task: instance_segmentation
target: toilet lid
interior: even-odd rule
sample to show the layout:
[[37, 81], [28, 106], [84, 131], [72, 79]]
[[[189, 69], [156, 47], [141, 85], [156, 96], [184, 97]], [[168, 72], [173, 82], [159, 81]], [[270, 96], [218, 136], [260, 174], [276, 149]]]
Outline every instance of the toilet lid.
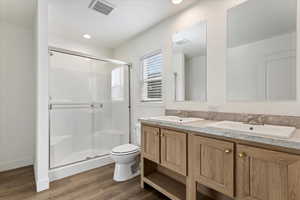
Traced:
[[112, 151], [112, 153], [122, 154], [126, 153], [126, 154], [130, 153], [134, 153], [139, 151], [140, 149], [140, 147], [130, 144], [124, 144], [126, 145], [122, 145], [115, 147]]

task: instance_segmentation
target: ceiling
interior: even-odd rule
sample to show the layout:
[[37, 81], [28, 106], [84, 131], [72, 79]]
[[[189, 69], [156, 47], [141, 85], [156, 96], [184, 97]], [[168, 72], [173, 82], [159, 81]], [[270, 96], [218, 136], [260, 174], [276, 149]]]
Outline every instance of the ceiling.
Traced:
[[96, 12], [88, 8], [88, 7], [92, 0], [49, 0], [49, 33], [52, 34], [78, 41], [84, 41], [82, 35], [87, 33], [91, 35], [92, 39], [88, 41], [89, 43], [108, 48], [114, 48], [131, 38], [170, 16], [171, 16], [186, 8], [200, 0], [185, 0], [181, 5], [175, 5], [171, 3], [171, 0], [107, 0], [116, 7], [111, 14], [107, 16]]
[[240, 46], [244, 44], [250, 43], [262, 40], [276, 36], [296, 31], [297, 15], [297, 0], [250, 0], [228, 11], [228, 47], [233, 47]]
[[36, 0], [0, 0], [0, 21], [8, 23], [27, 28], [31, 28], [35, 25], [34, 24], [35, 6]]

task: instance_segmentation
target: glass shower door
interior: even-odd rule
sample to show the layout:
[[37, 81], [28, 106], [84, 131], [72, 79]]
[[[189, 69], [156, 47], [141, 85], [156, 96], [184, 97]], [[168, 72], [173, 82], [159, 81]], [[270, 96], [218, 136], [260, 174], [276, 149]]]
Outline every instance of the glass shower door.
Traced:
[[50, 57], [50, 100], [51, 106], [50, 113], [50, 168], [55, 168], [97, 157], [109, 155], [113, 147], [129, 142], [129, 105], [128, 70], [127, 66], [118, 65], [61, 53], [55, 52]]
[[93, 117], [91, 87], [91, 82], [90, 78], [91, 72], [91, 61], [88, 59], [76, 56], [55, 52], [54, 51], [50, 57], [50, 98], [51, 108], [49, 113], [50, 115], [50, 168], [54, 168], [78, 162], [94, 156], [93, 149]]

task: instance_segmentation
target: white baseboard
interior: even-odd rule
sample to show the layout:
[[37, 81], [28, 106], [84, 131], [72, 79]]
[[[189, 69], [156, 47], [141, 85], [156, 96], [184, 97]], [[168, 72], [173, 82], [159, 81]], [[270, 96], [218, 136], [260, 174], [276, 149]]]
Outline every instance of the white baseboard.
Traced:
[[33, 165], [33, 158], [31, 157], [27, 157], [19, 160], [15, 160], [2, 163], [0, 163], [0, 172], [5, 171], [11, 170], [27, 166]]
[[36, 192], [41, 192], [45, 190], [48, 190], [50, 188], [50, 184], [49, 179], [37, 180], [37, 179], [35, 180], [36, 186]]
[[49, 177], [51, 182], [57, 180], [74, 175], [80, 173], [93, 169], [97, 168], [113, 163], [113, 161], [110, 157], [109, 155], [103, 157], [90, 160], [81, 162], [80, 163], [72, 164], [72, 165], [59, 168], [50, 170], [49, 173]]

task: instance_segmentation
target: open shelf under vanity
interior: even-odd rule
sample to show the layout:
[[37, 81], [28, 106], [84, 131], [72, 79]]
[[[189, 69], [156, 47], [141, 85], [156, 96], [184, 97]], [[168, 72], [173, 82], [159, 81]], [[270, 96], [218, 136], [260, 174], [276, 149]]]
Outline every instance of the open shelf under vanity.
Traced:
[[157, 163], [143, 157], [142, 161], [143, 165], [142, 169], [143, 173], [142, 177], [142, 185], [146, 184], [152, 187], [160, 192], [169, 198], [173, 200], [186, 200], [186, 176], [184, 176], [165, 167]]
[[164, 174], [157, 171], [156, 171], [144, 177], [144, 182], [159, 191], [166, 196], [172, 199], [177, 200], [185, 200], [186, 198], [186, 185]]
[[[143, 168], [145, 173], [143, 177], [143, 183], [155, 189], [163, 194], [172, 200], [187, 200], [187, 187], [186, 183], [188, 178], [186, 177], [158, 164], [154, 162], [144, 158], [143, 160], [144, 164]], [[218, 199], [227, 200], [233, 200], [230, 198], [228, 198], [219, 193], [208, 188], [202, 185], [198, 184], [197, 187], [197, 199], [206, 200], [214, 200]]]

